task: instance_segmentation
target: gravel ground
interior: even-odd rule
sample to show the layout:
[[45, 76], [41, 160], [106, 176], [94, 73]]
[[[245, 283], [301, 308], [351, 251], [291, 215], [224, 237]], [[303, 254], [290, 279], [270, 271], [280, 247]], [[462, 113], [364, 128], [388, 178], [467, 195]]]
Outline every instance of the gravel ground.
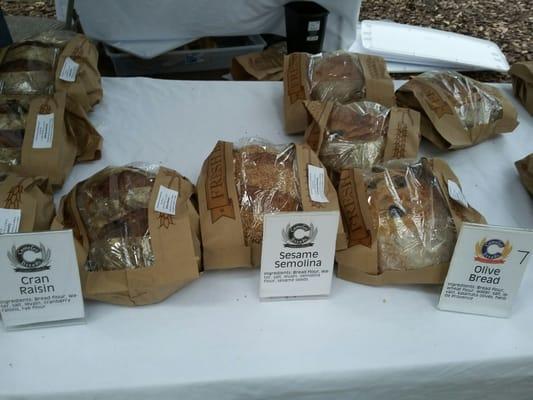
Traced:
[[[498, 44], [507, 57], [510, 64], [520, 60], [533, 60], [533, 0], [382, 0], [363, 0], [359, 19], [386, 19], [398, 22], [424, 26], [471, 35], [472, 36], [491, 40]], [[55, 14], [53, 0], [0, 0], [0, 8], [8, 15], [18, 15], [43, 16], [53, 18]], [[509, 78], [505, 75], [494, 73], [473, 73], [469, 75], [481, 80], [505, 80]]]
[[[465, 34], [484, 39], [490, 40], [498, 44], [507, 58], [510, 64], [523, 60], [533, 60], [533, 0], [448, 0], [444, 1], [432, 0], [364, 0], [360, 13], [360, 20], [367, 19], [387, 19], [397, 22], [430, 27]], [[507, 80], [508, 76], [501, 74], [484, 72], [467, 74], [481, 80]]]

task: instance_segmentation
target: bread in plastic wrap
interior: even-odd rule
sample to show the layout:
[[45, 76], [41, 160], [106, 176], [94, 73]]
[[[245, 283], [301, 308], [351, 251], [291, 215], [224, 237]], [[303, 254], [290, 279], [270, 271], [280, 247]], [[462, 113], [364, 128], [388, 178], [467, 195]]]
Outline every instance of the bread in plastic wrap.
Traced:
[[338, 51], [330, 53], [321, 53], [310, 57], [309, 67], [310, 95], [312, 100], [323, 101], [334, 101], [345, 104], [365, 98], [365, 81], [362, 67], [357, 55], [352, 53]]
[[13, 45], [8, 48], [0, 66], [0, 90], [2, 94], [13, 95], [29, 95], [52, 94], [54, 89], [55, 73], [56, 63], [59, 55], [60, 49], [54, 45], [37, 41], [26, 41]]
[[157, 172], [157, 166], [147, 165], [143, 166], [110, 167], [103, 170], [82, 183], [77, 188], [77, 203], [80, 215], [86, 228], [90, 243], [86, 268], [90, 271], [133, 269], [153, 266], [155, 260], [150, 241], [150, 236], [148, 224], [148, 207], [152, 189]]
[[499, 100], [485, 89], [482, 84], [474, 80], [454, 71], [445, 71], [441, 72], [425, 72], [416, 78], [439, 87], [448, 95], [447, 100], [455, 111], [465, 129], [469, 129], [475, 126], [492, 123], [503, 117], [503, 106]]
[[380, 271], [416, 269], [449, 262], [452, 255], [456, 238], [455, 225], [437, 181], [431, 170], [428, 160], [422, 159], [416, 162], [404, 160], [393, 160], [372, 168], [363, 173], [369, 207], [378, 241], [378, 265]]
[[282, 145], [274, 145], [255, 139], [242, 142], [234, 148], [235, 179], [239, 203], [244, 236], [247, 245], [254, 243], [261, 243], [263, 235], [263, 220], [264, 214], [286, 211], [297, 211], [301, 209], [300, 199], [298, 189], [295, 161], [296, 153], [294, 144]]
[[28, 111], [28, 104], [18, 100], [4, 100], [0, 102], [0, 164], [10, 166], [19, 165], [21, 160], [21, 152], [23, 143], [26, 121], [26, 115]]
[[343, 169], [358, 168], [368, 168], [381, 161], [385, 145], [385, 139], [387, 131], [389, 112], [388, 108], [377, 103], [366, 101], [342, 105], [336, 103], [333, 107], [327, 123], [327, 133], [319, 151], [319, 157], [328, 170], [338, 173]]

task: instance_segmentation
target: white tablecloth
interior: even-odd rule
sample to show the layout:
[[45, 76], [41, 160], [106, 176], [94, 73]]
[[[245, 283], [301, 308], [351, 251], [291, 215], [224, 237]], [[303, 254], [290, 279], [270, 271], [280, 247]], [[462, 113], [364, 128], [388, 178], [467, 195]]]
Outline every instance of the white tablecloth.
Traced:
[[[258, 271], [247, 270], [210, 272], [159, 305], [132, 308], [86, 302], [87, 324], [18, 332], [0, 331], [0, 399], [118, 399], [122, 400], [171, 399], [277, 399], [318, 400], [359, 399], [431, 400], [466, 399], [531, 399], [533, 395], [533, 273], [530, 269], [526, 274], [510, 320], [437, 311], [439, 286], [397, 287], [369, 287], [335, 279], [330, 299], [280, 302], [260, 302], [258, 298]], [[103, 160], [76, 167], [64, 190], [110, 163], [121, 164], [136, 160], [161, 162], [196, 180], [202, 161], [218, 139], [235, 140], [244, 136], [262, 135], [276, 142], [288, 141], [282, 130], [282, 83], [190, 82], [163, 81], [138, 78], [105, 78], [104, 99], [90, 117], [105, 138]], [[533, 202], [519, 182], [512, 162], [533, 151], [533, 121], [518, 104], [521, 124], [513, 134], [499, 137], [470, 149], [443, 154], [462, 181], [467, 198], [491, 223], [533, 228]], [[423, 145], [424, 154], [435, 154], [429, 144]]]
[[[150, 58], [202, 37], [209, 36], [224, 36], [247, 35], [266, 33], [285, 35], [284, 5], [288, 0], [159, 0], [155, 2], [151, 0], [75, 0], [75, 7], [85, 33], [90, 37], [110, 44], [116, 47], [144, 58]], [[324, 45], [324, 49], [330, 50], [347, 49], [353, 43], [362, 0], [314, 0], [329, 10]], [[59, 19], [64, 20], [68, 0], [55, 0], [57, 14]]]

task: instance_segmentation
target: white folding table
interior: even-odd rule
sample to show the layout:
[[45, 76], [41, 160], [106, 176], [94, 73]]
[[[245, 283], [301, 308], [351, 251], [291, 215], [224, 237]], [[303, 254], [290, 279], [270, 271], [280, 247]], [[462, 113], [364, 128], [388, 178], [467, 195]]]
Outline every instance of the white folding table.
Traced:
[[[85, 400], [96, 399], [144, 400], [149, 399], [292, 399], [301, 400], [378, 399], [413, 400], [484, 399], [533, 399], [533, 272], [529, 269], [526, 274], [510, 320], [437, 311], [440, 286], [370, 287], [334, 279], [332, 294], [328, 299], [302, 301], [262, 302], [258, 299], [259, 274], [255, 269], [209, 272], [161, 304], [134, 308], [86, 302], [87, 323], [83, 325], [11, 332], [0, 329], [0, 400], [23, 399]], [[102, 161], [76, 166], [65, 186], [63, 194], [77, 182], [109, 164], [119, 165], [134, 161], [161, 162], [196, 181], [202, 163], [218, 139], [234, 141], [242, 137], [262, 136], [274, 142], [301, 140], [283, 134], [282, 84], [265, 82], [201, 82], [167, 81], [139, 78], [103, 78], [104, 98], [90, 117], [105, 139]], [[520, 124], [514, 133], [495, 138], [470, 149], [441, 153], [425, 142], [421, 153], [446, 158], [462, 182], [467, 199], [494, 224], [533, 228], [533, 201], [521, 185], [512, 162], [533, 151], [533, 120], [517, 102]], [[502, 85], [507, 95], [511, 95], [510, 86]]]

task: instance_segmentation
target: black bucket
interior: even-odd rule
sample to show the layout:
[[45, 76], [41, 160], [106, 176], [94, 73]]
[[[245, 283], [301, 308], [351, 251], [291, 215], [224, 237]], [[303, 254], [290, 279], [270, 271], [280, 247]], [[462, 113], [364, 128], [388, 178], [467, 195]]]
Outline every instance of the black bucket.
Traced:
[[327, 19], [329, 11], [317, 3], [309, 1], [296, 1], [285, 4], [285, 17], [287, 44], [287, 49], [288, 53], [297, 52], [307, 52], [312, 54], [321, 53], [325, 34]]

